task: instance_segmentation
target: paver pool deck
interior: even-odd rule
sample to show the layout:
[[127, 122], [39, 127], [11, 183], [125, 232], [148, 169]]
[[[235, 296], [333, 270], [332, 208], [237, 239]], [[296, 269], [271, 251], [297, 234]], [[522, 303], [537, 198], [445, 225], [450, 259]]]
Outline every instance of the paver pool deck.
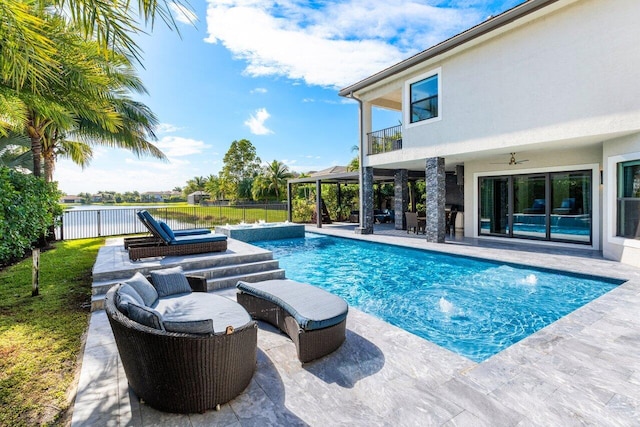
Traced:
[[[423, 238], [382, 227], [373, 235], [355, 235], [352, 226], [308, 227], [309, 231], [504, 261], [627, 280], [620, 286], [482, 363], [476, 363], [351, 307], [348, 318], [346, 341], [338, 351], [318, 361], [301, 366], [295, 355], [295, 346], [287, 337], [268, 325], [260, 322], [256, 373], [248, 388], [219, 411], [185, 415], [170, 414], [157, 411], [144, 404], [129, 389], [104, 310], [92, 312], [72, 419], [72, 426], [191, 426], [208, 425], [231, 426], [303, 425], [412, 426], [439, 425], [461, 426], [572, 425], [640, 425], [640, 269], [606, 260], [591, 251], [538, 246], [459, 240], [443, 244], [427, 244]], [[225, 289], [216, 293], [235, 299], [235, 289]]]

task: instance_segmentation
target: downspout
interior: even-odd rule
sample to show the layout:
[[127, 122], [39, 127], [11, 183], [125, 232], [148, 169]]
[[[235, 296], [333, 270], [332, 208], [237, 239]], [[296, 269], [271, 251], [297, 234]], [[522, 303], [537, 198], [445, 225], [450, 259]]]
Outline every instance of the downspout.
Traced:
[[364, 198], [364, 188], [363, 184], [364, 180], [364, 171], [363, 167], [364, 161], [364, 150], [363, 152], [364, 144], [363, 131], [364, 127], [363, 106], [363, 101], [353, 95], [353, 90], [346, 97], [356, 100], [359, 105], [359, 177], [359, 225], [361, 229], [364, 225], [365, 220], [364, 215], [364, 208], [363, 204]]

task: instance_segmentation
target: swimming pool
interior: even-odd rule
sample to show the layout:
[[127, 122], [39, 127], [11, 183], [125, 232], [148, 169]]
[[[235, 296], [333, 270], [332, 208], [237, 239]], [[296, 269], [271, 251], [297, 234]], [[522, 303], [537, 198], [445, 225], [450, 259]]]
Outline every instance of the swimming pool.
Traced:
[[253, 243], [258, 246], [272, 251], [286, 272], [288, 278], [312, 284], [344, 297], [350, 305], [477, 362], [483, 361], [621, 284], [620, 280], [568, 274], [434, 252], [308, 233], [304, 238]]

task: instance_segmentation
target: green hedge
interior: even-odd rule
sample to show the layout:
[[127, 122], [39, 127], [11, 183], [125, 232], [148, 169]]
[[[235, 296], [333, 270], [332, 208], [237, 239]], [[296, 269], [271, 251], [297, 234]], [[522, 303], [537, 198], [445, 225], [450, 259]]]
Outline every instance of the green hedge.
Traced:
[[36, 243], [41, 238], [47, 235], [49, 229], [54, 223], [54, 219], [62, 212], [58, 204], [59, 193], [55, 184], [45, 183], [43, 179], [12, 170], [5, 167], [0, 167], [0, 237], [0, 266], [8, 264], [23, 257]]

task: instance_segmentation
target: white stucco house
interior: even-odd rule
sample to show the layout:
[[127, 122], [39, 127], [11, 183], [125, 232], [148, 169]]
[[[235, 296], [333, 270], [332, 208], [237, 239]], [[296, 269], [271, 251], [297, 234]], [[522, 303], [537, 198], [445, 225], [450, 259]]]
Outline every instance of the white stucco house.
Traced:
[[[424, 172], [427, 186], [427, 240], [444, 242], [446, 187], [453, 178], [463, 191], [464, 236], [485, 239], [509, 239], [530, 244], [567, 245], [601, 251], [605, 257], [640, 267], [640, 0], [530, 0], [395, 65], [341, 90], [339, 95], [360, 101], [361, 186], [360, 233], [373, 231], [372, 175], [378, 170], [394, 171], [396, 186], [396, 228], [403, 228], [402, 210], [407, 210], [406, 179], [417, 171]], [[402, 126], [380, 131], [372, 121], [372, 108], [392, 109], [402, 113]]]

